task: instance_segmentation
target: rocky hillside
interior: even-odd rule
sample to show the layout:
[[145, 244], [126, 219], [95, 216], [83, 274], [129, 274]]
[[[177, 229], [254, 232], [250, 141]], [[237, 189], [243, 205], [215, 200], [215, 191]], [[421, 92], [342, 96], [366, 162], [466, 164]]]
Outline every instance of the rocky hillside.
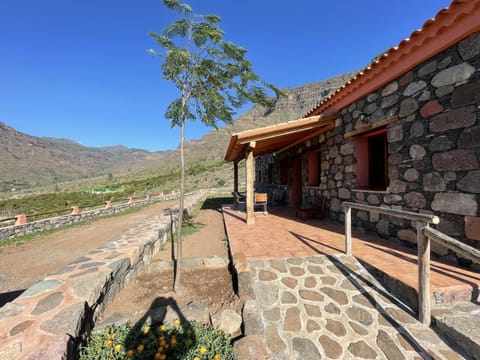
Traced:
[[231, 124], [217, 130], [213, 130], [198, 140], [189, 141], [186, 145], [186, 152], [191, 160], [196, 157], [207, 159], [214, 159], [219, 157], [223, 159], [231, 134], [255, 128], [267, 126], [301, 118], [306, 113], [319, 103], [327, 96], [342, 85], [352, 77], [355, 73], [347, 73], [322, 81], [309, 84], [294, 88], [283, 89], [286, 95], [279, 100], [272, 111], [269, 112], [262, 107], [256, 106], [242, 114]]
[[98, 148], [85, 147], [78, 143], [67, 139], [60, 139], [36, 137], [19, 132], [3, 123], [0, 123], [0, 191], [15, 188], [19, 189], [47, 184], [58, 183], [78, 178], [86, 178], [127, 169], [133, 165], [143, 167], [160, 162], [164, 157], [169, 156], [169, 152], [153, 153], [143, 150], [131, 149], [121, 146]]
[[[148, 169], [154, 169], [157, 174], [160, 170], [174, 167], [178, 162], [178, 151], [151, 152], [118, 146], [99, 148], [89, 148], [70, 140], [34, 137], [17, 131], [0, 122], [0, 191], [9, 191], [13, 188], [21, 189], [62, 182], [80, 178], [88, 178], [111, 173], [127, 173], [131, 176], [148, 176]], [[266, 126], [299, 118], [351, 77], [352, 73], [342, 75], [326, 80], [294, 88], [284, 89], [286, 96], [280, 99], [273, 110], [267, 112], [266, 109], [256, 106], [241, 115], [231, 124], [217, 130], [213, 130], [200, 139], [186, 142], [187, 163], [192, 163], [209, 160], [219, 160], [223, 158], [231, 134], [253, 128]]]

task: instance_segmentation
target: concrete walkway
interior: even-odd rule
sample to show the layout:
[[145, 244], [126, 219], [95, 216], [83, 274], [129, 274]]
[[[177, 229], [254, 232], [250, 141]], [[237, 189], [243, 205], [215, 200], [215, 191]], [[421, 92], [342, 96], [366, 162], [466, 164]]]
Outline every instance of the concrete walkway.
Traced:
[[409, 309], [394, 298], [352, 257], [340, 255], [282, 259], [256, 260], [250, 261], [254, 290], [260, 317], [263, 327], [258, 335], [263, 338], [270, 354], [273, 359], [413, 359], [463, 359], [460, 355], [442, 340], [431, 328], [424, 326], [415, 319]]

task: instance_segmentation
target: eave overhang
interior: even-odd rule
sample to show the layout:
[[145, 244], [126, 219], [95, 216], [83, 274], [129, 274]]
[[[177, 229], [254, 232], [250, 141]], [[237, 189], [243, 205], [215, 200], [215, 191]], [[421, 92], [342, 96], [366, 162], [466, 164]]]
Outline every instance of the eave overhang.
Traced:
[[250, 149], [255, 157], [270, 153], [283, 151], [292, 146], [316, 136], [334, 127], [334, 121], [337, 116], [336, 112], [335, 114], [324, 114], [302, 119], [290, 121], [285, 123], [245, 131], [238, 133], [232, 135], [224, 158], [227, 161], [239, 161], [244, 159], [247, 149]]

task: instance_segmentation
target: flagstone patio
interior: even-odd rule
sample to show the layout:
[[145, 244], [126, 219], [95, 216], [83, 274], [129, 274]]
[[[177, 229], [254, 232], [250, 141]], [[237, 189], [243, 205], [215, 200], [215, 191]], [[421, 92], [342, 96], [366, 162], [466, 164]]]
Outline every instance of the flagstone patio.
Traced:
[[[292, 258], [325, 255], [337, 255], [343, 253], [345, 248], [344, 226], [327, 219], [315, 219], [301, 220], [295, 217], [294, 209], [283, 207], [269, 207], [269, 214], [255, 213], [255, 224], [247, 226], [245, 212], [231, 205], [224, 205], [224, 219], [234, 263], [236, 257], [245, 257], [248, 261], [261, 259]], [[378, 274], [393, 292], [402, 293], [410, 306], [416, 308], [416, 293], [418, 286], [417, 254], [415, 250], [406, 247], [397, 242], [366, 234], [360, 230], [352, 229], [353, 238], [352, 253], [366, 268]], [[480, 273], [443, 262], [432, 257], [431, 266], [431, 292], [432, 305], [436, 303], [448, 303], [458, 301], [474, 301], [479, 299]]]

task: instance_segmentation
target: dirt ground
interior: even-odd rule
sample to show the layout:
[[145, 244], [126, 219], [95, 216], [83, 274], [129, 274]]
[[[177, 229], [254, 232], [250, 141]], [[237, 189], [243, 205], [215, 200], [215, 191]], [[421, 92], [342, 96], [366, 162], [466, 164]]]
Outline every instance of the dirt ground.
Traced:
[[[210, 269], [189, 269], [185, 267], [182, 273], [182, 292], [173, 292], [173, 271], [162, 270], [157, 264], [172, 260], [172, 243], [169, 242], [161, 252], [153, 258], [149, 267], [140, 274], [115, 296], [114, 301], [107, 307], [102, 318], [107, 318], [117, 312], [134, 318], [145, 315], [145, 312], [153, 308], [171, 304], [172, 299], [177, 307], [181, 307], [193, 301], [208, 306], [212, 314], [223, 308], [238, 308], [239, 302], [234, 293], [232, 278], [228, 268]], [[183, 238], [183, 259], [189, 259], [212, 255], [228, 257], [228, 252], [221, 205], [225, 198], [211, 198], [206, 201], [204, 205], [196, 214], [193, 219], [193, 224], [200, 229]]]
[[[137, 223], [175, 204], [176, 200], [155, 204], [130, 214], [101, 219], [93, 222], [64, 229], [45, 235], [40, 235], [27, 243], [19, 245], [12, 245], [0, 248], [0, 306], [18, 296], [27, 288], [46, 277], [50, 273], [58, 270], [84, 254], [106, 243]], [[132, 311], [143, 307], [160, 293], [164, 296], [176, 296], [178, 303], [185, 303], [191, 295], [199, 294], [204, 300], [214, 304], [228, 302], [233, 295], [232, 288], [232, 279], [227, 271], [195, 271], [192, 275], [187, 271], [184, 275], [184, 289], [182, 297], [172, 292], [173, 274], [164, 273], [160, 277], [153, 271], [151, 266], [127, 286], [116, 298], [115, 303]], [[229, 199], [217, 198], [207, 200], [194, 218], [194, 223], [203, 225], [200, 230], [186, 237], [183, 248], [183, 258], [213, 255], [227, 256], [226, 239], [220, 205]], [[152, 259], [153, 263], [170, 259], [173, 253], [168, 243], [156, 258]], [[212, 285], [209, 290], [207, 283]]]

